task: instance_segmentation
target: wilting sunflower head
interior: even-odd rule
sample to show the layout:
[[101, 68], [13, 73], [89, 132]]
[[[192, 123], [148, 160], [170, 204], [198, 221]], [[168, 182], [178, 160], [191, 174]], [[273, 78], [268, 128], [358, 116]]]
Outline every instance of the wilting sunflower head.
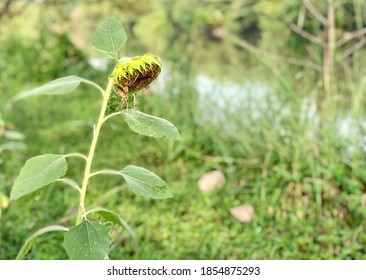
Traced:
[[114, 90], [118, 93], [125, 95], [130, 92], [135, 92], [141, 89], [146, 87], [160, 74], [161, 70], [161, 62], [159, 57], [148, 53], [141, 56], [137, 56], [132, 58], [125, 57], [120, 60], [117, 64], [114, 70], [111, 75], [114, 80]]

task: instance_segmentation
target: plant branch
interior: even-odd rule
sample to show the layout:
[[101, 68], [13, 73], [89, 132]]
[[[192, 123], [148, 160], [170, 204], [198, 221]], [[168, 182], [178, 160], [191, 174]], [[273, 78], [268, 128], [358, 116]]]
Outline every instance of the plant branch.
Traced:
[[93, 173], [89, 175], [89, 179], [90, 178], [97, 175], [116, 175], [121, 176], [121, 173], [119, 171], [110, 169], [104, 169], [106, 170], [101, 170]]
[[76, 190], [81, 194], [81, 189], [78, 184], [74, 181], [68, 178], [61, 178], [63, 179], [59, 179], [56, 181], [61, 182], [71, 187]]
[[103, 119], [103, 124], [105, 122], [110, 118], [117, 115], [122, 115], [122, 112], [117, 112], [113, 113], [109, 115]]
[[342, 57], [345, 58], [349, 56], [354, 52], [363, 47], [366, 43], [366, 37], [363, 38], [358, 42], [349, 48], [345, 51], [343, 52]]
[[337, 43], [337, 47], [340, 47], [350, 41], [354, 39], [362, 36], [366, 34], [366, 27], [365, 27], [350, 33], [348, 33], [341, 38]]
[[13, 0], [6, 0], [0, 10], [0, 20], [5, 14], [9, 13], [11, 4]]
[[321, 72], [322, 70], [321, 66], [312, 62], [299, 59], [290, 57], [286, 57], [275, 55], [266, 51], [256, 47], [249, 43], [245, 40], [241, 39], [234, 35], [228, 36], [228, 38], [233, 41], [236, 45], [240, 46], [249, 51], [257, 55], [262, 58], [270, 59], [271, 60], [285, 62], [289, 64], [310, 68], [316, 71]]
[[325, 42], [319, 38], [307, 32], [291, 21], [287, 19], [284, 19], [284, 20], [291, 29], [292, 30], [296, 33], [303, 37], [303, 38], [307, 39], [313, 43], [325, 48], [326, 46]]
[[70, 157], [75, 157], [82, 158], [87, 161], [88, 159], [88, 157], [83, 154], [79, 153], [69, 153], [71, 154], [67, 154], [66, 153], [65, 158]]
[[15, 1], [11, 0], [6, 0], [5, 4], [3, 6], [0, 10], [0, 20], [6, 16], [9, 18], [21, 15], [24, 12], [28, 5], [32, 3], [32, 1], [23, 1], [26, 3], [24, 3], [15, 11], [12, 10], [11, 7], [10, 7], [13, 2], [15, 3]]
[[306, 7], [313, 16], [320, 22], [325, 26], [329, 25], [327, 20], [316, 8], [312, 3], [310, 0], [303, 0], [303, 2]]
[[102, 94], [103, 96], [105, 95], [105, 91], [97, 84], [89, 80], [83, 79], [82, 80], [83, 82], [87, 84], [89, 84], [93, 86], [99, 90]]
[[106, 91], [103, 91], [103, 101], [98, 120], [94, 130], [93, 137], [88, 156], [85, 169], [83, 181], [81, 191], [80, 200], [76, 224], [76, 225], [81, 224], [84, 211], [84, 204], [88, 183], [90, 176], [90, 172], [92, 164], [97, 143], [100, 131], [102, 126], [105, 113], [107, 107], [110, 94], [113, 84], [113, 80], [109, 78], [109, 82]]
[[323, 53], [323, 78], [324, 90], [327, 97], [329, 97], [331, 93], [334, 89], [335, 84], [332, 83], [334, 74], [334, 66], [336, 47], [336, 37], [335, 14], [335, 5], [334, 0], [328, 0], [327, 15], [328, 27], [327, 25], [326, 31], [327, 43]]

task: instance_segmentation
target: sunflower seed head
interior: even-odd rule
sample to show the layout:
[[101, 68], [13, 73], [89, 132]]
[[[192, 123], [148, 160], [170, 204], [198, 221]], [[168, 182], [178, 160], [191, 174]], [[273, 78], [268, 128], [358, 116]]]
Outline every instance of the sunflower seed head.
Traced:
[[132, 58], [126, 57], [122, 58], [117, 64], [114, 70], [111, 75], [114, 80], [114, 88], [115, 92], [125, 95], [128, 93], [136, 92], [137, 91], [148, 86], [159, 75], [161, 71], [161, 61], [159, 57], [148, 53], [141, 56], [137, 56]]

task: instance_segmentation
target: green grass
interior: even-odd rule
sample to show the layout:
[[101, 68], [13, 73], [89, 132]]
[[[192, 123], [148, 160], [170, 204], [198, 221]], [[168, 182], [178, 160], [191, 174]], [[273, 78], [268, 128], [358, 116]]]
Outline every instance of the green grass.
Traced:
[[[161, 202], [135, 196], [118, 177], [93, 177], [87, 196], [87, 209], [97, 205], [117, 211], [136, 230], [138, 245], [121, 229], [113, 229], [111, 259], [366, 259], [365, 209], [360, 206], [360, 196], [365, 190], [366, 177], [365, 154], [358, 150], [352, 153], [346, 153], [349, 143], [337, 138], [331, 114], [322, 118], [322, 128], [318, 131], [310, 124], [300, 124], [298, 120], [298, 104], [295, 89], [287, 85], [292, 91], [281, 95], [281, 86], [277, 91], [280, 96], [288, 96], [282, 101], [291, 108], [291, 116], [281, 121], [287, 133], [286, 138], [273, 128], [276, 110], [271, 111], [261, 120], [249, 119], [245, 125], [240, 121], [244, 116], [229, 115], [228, 122], [235, 124], [237, 129], [230, 134], [222, 133], [221, 127], [199, 122], [200, 113], [197, 109], [197, 93], [190, 83], [179, 82], [171, 86], [178, 87], [178, 95], [164, 95], [152, 94], [138, 101], [142, 111], [168, 119], [180, 129], [182, 140], [174, 142], [143, 137], [130, 131], [122, 119], [114, 118], [104, 127], [98, 143], [93, 169], [104, 168], [119, 169], [130, 163], [149, 168], [170, 184], [175, 197]], [[100, 101], [98, 93], [84, 85], [73, 94], [56, 97], [38, 97], [16, 103], [10, 111], [1, 105], [5, 120], [26, 135], [27, 150], [23, 153], [6, 153], [2, 171], [6, 177], [6, 191], [9, 195], [11, 185], [27, 158], [44, 153], [67, 153], [77, 151], [86, 153], [91, 139], [92, 125], [96, 120]], [[59, 184], [53, 185], [11, 204], [4, 212], [1, 220], [0, 259], [13, 259], [27, 237], [42, 226], [58, 223], [73, 226], [78, 196], [72, 189]], [[34, 57], [38, 50], [25, 45], [11, 68], [1, 74], [4, 95], [0, 96], [2, 103], [19, 90], [72, 73], [104, 83], [105, 74], [88, 70], [83, 54], [66, 57], [56, 49], [47, 50], [58, 58], [55, 63], [43, 66], [44, 60], [37, 61], [27, 73], [21, 70], [22, 53]], [[50, 233], [39, 238], [27, 258], [32, 259], [62, 259], [67, 257], [62, 247], [63, 233]], [[228, 179], [223, 188], [207, 194], [199, 193], [196, 180], [205, 172], [217, 168], [222, 169]], [[229, 214], [230, 208], [241, 204], [251, 204], [255, 210], [255, 216], [249, 224], [242, 224]], [[80, 182], [83, 169], [83, 161], [70, 158], [68, 176]], [[60, 69], [59, 64], [63, 60], [76, 62], [64, 67]], [[309, 139], [306, 132], [314, 128], [315, 134]], [[51, 69], [42, 72], [42, 66]], [[7, 57], [6, 49], [0, 54]]]

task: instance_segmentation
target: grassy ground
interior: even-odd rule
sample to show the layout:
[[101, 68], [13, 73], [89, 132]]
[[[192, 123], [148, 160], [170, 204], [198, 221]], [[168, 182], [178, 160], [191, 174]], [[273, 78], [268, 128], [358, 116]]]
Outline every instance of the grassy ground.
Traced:
[[[289, 87], [276, 87], [274, 91], [282, 99], [282, 107], [289, 107], [289, 116], [281, 119], [276, 118], [279, 109], [271, 108], [261, 120], [248, 118], [246, 123], [241, 120], [251, 114], [228, 115], [227, 124], [235, 124], [236, 129], [229, 133], [222, 133], [224, 124], [212, 125], [200, 121], [201, 113], [197, 109], [197, 91], [188, 83], [175, 80], [174, 85], [178, 93], [169, 95], [151, 94], [139, 102], [142, 111], [168, 119], [180, 129], [183, 140], [176, 142], [148, 138], [133, 134], [121, 119], [115, 118], [104, 128], [97, 149], [94, 170], [101, 167], [118, 169], [128, 164], [134, 164], [146, 167], [160, 175], [172, 188], [175, 198], [159, 201], [137, 197], [129, 191], [119, 178], [99, 177], [93, 178], [87, 197], [87, 208], [96, 205], [110, 208], [121, 214], [137, 232], [137, 243], [122, 230], [114, 229], [111, 259], [366, 259], [365, 209], [360, 206], [361, 195], [365, 190], [366, 173], [364, 153], [359, 148], [350, 153], [347, 149], [352, 143], [338, 138], [334, 124], [335, 111], [321, 116], [321, 126], [317, 129], [313, 124], [299, 121], [298, 101], [295, 90], [282, 94]], [[24, 88], [72, 73], [104, 83], [105, 74], [89, 70], [84, 56], [75, 50], [49, 49], [55, 60], [37, 59], [37, 50], [26, 44], [17, 45], [20, 54], [28, 56], [27, 61], [36, 61], [27, 68], [22, 67], [25, 57], [12, 57], [12, 67], [2, 72], [1, 81], [4, 95], [0, 95], [4, 119], [26, 135], [26, 153], [5, 153], [5, 163], [2, 167], [7, 179], [5, 192], [9, 193], [13, 181], [27, 158], [44, 153], [87, 152], [93, 124], [96, 119], [100, 102], [98, 93], [84, 86], [73, 94], [59, 97], [38, 97], [19, 102], [10, 110], [2, 106], [10, 96]], [[78, 198], [73, 190], [58, 184], [52, 185], [10, 205], [1, 218], [1, 236], [0, 259], [13, 259], [27, 236], [44, 225], [59, 223], [72, 226]], [[61, 245], [63, 237], [61, 233], [51, 233], [38, 239], [27, 259], [61, 259], [66, 257]], [[202, 173], [218, 168], [223, 170], [227, 179], [223, 188], [207, 194], [200, 193], [197, 187], [197, 180]], [[229, 214], [230, 208], [242, 204], [253, 205], [256, 215], [250, 223], [242, 224]], [[81, 160], [71, 159], [69, 176], [80, 182], [83, 169]], [[4, 59], [8, 59], [11, 48], [9, 43], [0, 53]], [[274, 129], [278, 120], [287, 132], [283, 134]], [[311, 137], [305, 132], [313, 132]]]

